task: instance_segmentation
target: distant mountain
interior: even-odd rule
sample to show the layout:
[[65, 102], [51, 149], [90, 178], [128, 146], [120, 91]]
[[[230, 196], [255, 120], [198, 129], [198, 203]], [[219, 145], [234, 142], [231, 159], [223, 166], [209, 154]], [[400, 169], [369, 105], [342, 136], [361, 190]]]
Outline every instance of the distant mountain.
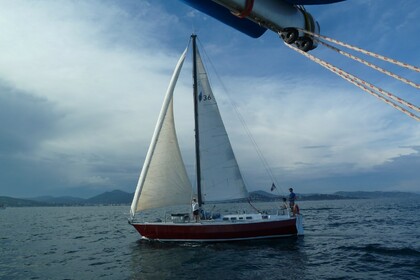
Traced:
[[[97, 195], [88, 199], [68, 196], [59, 197], [45, 196], [27, 199], [20, 199], [4, 196], [0, 196], [0, 206], [3, 205], [7, 207], [21, 207], [44, 206], [77, 206], [100, 205], [129, 205], [131, 202], [134, 194], [118, 190], [114, 190]], [[420, 194], [403, 192], [376, 192], [357, 191], [351, 192], [345, 191], [341, 191], [333, 194], [303, 194], [297, 193], [298, 201], [317, 200], [327, 200], [350, 199], [360, 199], [393, 198], [403, 198], [420, 197]], [[285, 196], [277, 195], [271, 193], [259, 190], [257, 191], [250, 192], [250, 200], [256, 202], [280, 201]], [[241, 199], [239, 200], [229, 201], [231, 202], [246, 202], [248, 199]]]
[[[282, 199], [284, 197], [288, 198], [288, 194], [286, 195], [274, 195], [274, 194], [259, 190], [259, 191], [250, 192], [250, 197], [251, 201], [278, 201]], [[349, 197], [345, 197], [337, 194], [303, 194], [297, 193], [298, 200], [331, 200], [346, 199]]]
[[250, 200], [253, 201], [274, 201], [279, 200], [283, 197], [281, 196], [275, 195], [271, 193], [266, 192], [261, 190], [257, 190], [259, 191], [254, 191], [249, 193]]
[[130, 204], [133, 197], [133, 194], [118, 190], [113, 190], [115, 191], [106, 192], [90, 198], [86, 199], [76, 197], [68, 196], [57, 197], [49, 196], [45, 196], [33, 198], [29, 199], [31, 200], [46, 203], [53, 205], [101, 205]]
[[81, 205], [85, 203], [86, 199], [76, 197], [68, 196], [57, 197], [49, 196], [42, 196], [40, 197], [30, 198], [30, 200], [35, 201], [51, 204], [62, 205]]
[[0, 196], [0, 205], [4, 206], [5, 207], [24, 207], [41, 206], [45, 206], [48, 204], [46, 203], [35, 201], [25, 199], [21, 199], [3, 196]]
[[106, 192], [96, 196], [86, 199], [76, 197], [68, 196], [57, 197], [49, 196], [44, 196], [32, 198], [24, 199], [19, 199], [10, 197], [0, 196], [0, 205], [3, 205], [7, 207], [20, 207], [43, 206], [77, 206], [100, 205], [129, 205], [131, 202], [134, 194], [118, 190], [113, 190], [115, 191]]
[[310, 201], [321, 200], [333, 200], [348, 199], [348, 197], [336, 194], [297, 194], [298, 198], [298, 200], [306, 200]]
[[113, 190], [115, 191], [106, 192], [88, 199], [84, 202], [87, 204], [130, 204], [133, 198], [133, 194], [118, 190]]
[[405, 192], [392, 191], [388, 192], [378, 191], [374, 191], [370, 192], [366, 191], [354, 191], [352, 192], [341, 191], [333, 193], [347, 198], [403, 198], [416, 197], [420, 197], [420, 194]]
[[[304, 194], [296, 193], [298, 200], [302, 201], [327, 200], [354, 199], [367, 199], [390, 198], [401, 198], [420, 197], [420, 194], [405, 192], [390, 192], [374, 191], [370, 192], [364, 191], [340, 191], [332, 194]], [[284, 197], [288, 198], [288, 195], [283, 196], [281, 195], [274, 195], [270, 193], [261, 190], [259, 191], [250, 192], [250, 197], [252, 201], [275, 201], [280, 200]]]

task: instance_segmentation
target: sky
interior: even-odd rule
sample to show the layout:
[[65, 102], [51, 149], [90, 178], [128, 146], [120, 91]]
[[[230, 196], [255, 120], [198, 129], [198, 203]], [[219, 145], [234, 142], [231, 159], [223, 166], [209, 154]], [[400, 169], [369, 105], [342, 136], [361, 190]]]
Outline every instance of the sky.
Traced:
[[[412, 119], [285, 46], [276, 33], [268, 31], [258, 39], [252, 38], [189, 7], [181, 1], [152, 0], [30, 1], [2, 1], [0, 12], [0, 196], [31, 197], [46, 195], [88, 197], [116, 189], [134, 193], [137, 181], [172, 72], [192, 33], [197, 33], [204, 57], [210, 61], [209, 76], [218, 99], [219, 107], [249, 190], [269, 190], [272, 183], [262, 162], [266, 161], [279, 189], [283, 192], [292, 185], [297, 193], [332, 193], [336, 191], [401, 191], [420, 192], [420, 123]], [[418, 20], [420, 9], [417, 0], [394, 1], [390, 0], [352, 0], [329, 5], [305, 7], [321, 25], [321, 34], [420, 67], [418, 51], [420, 45]], [[420, 107], [419, 91], [320, 46], [311, 53], [385, 89]], [[191, 113], [191, 66], [186, 64], [175, 91], [175, 110], [181, 147], [190, 176], [194, 171]], [[381, 66], [419, 83], [420, 74], [380, 62]], [[263, 155], [262, 161], [241, 125], [241, 117]]]

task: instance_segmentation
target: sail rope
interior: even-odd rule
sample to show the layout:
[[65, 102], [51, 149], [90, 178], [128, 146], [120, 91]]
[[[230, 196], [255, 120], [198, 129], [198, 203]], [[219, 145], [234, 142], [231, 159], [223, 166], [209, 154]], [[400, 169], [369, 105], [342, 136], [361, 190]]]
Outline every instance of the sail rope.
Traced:
[[[336, 74], [346, 80], [391, 106], [412, 118], [418, 121], [420, 120], [419, 116], [409, 110], [409, 109], [420, 112], [420, 108], [385, 90], [374, 85], [351, 74], [325, 61], [299, 49], [289, 44], [284, 43], [289, 47]], [[329, 41], [380, 59], [400, 66], [414, 71], [419, 72], [420, 68], [392, 59], [386, 57], [345, 43], [331, 38], [301, 29], [298, 30], [317, 38], [317, 42], [330, 49], [339, 53], [340, 54], [366, 65], [380, 72], [405, 83], [415, 88], [420, 89], [420, 85], [416, 83], [398, 75], [360, 58], [346, 52], [323, 41], [322, 39]], [[401, 106], [395, 103], [401, 104]]]
[[361, 63], [378, 71], [389, 76], [401, 81], [415, 88], [420, 89], [420, 84], [418, 84], [405, 78], [398, 75], [378, 66], [372, 63], [360, 58], [353, 55], [335, 47], [321, 40], [318, 40], [318, 42], [327, 47], [341, 54]]
[[262, 211], [254, 206], [252, 203], [251, 199], [248, 197], [247, 200], [248, 204], [256, 211], [259, 213], [262, 213]]
[[382, 95], [385, 95], [408, 107], [417, 111], [419, 111], [419, 108], [410, 103], [383, 90], [355, 76], [327, 62], [297, 48], [289, 44], [285, 43], [287, 46], [305, 56], [311, 60], [319, 64], [334, 73], [365, 91], [381, 100], [407, 115], [415, 120], [420, 121], [420, 117], [406, 109], [400, 106], [388, 99]]
[[[205, 56], [206, 56], [207, 60], [213, 69], [213, 71], [223, 90], [236, 114], [236, 115], [245, 131], [246, 134], [250, 140], [260, 160], [261, 161], [268, 176], [277, 187], [278, 185], [277, 181], [268, 163], [255, 139], [252, 134], [244, 118], [240, 112], [239, 113], [238, 107], [229, 93], [226, 86], [223, 82], [214, 65], [207, 54], [204, 46], [202, 46], [200, 41], [198, 40], [200, 47], [203, 51]], [[280, 190], [276, 187], [275, 189], [278, 195], [281, 195], [280, 191], [285, 194], [284, 190], [279, 186]], [[248, 198], [248, 203], [255, 209], [256, 209], [251, 203]]]
[[420, 67], [414, 66], [407, 63], [401, 62], [397, 60], [390, 58], [384, 56], [373, 52], [369, 51], [363, 49], [343, 42], [329, 37], [311, 32], [310, 31], [298, 28], [298, 30], [303, 32], [311, 36], [331, 42], [348, 48], [364, 54], [384, 61], [397, 65], [401, 67], [409, 69], [418, 72], [420, 72]]

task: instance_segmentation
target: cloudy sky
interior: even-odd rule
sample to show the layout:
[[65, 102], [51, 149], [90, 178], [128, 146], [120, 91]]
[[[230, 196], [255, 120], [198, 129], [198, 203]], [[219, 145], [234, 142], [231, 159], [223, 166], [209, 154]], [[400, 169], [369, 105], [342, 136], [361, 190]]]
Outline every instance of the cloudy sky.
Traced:
[[[192, 32], [197, 33], [205, 55], [210, 60], [209, 72], [230, 137], [250, 190], [269, 189], [271, 181], [231, 105], [240, 113], [274, 175], [280, 190], [293, 186], [300, 193], [322, 192], [327, 193], [343, 190], [392, 190], [420, 192], [420, 123], [347, 82], [285, 46], [275, 33], [268, 31], [258, 39], [251, 38], [187, 6], [181, 1], [152, 0], [28, 1], [1, 1], [0, 18], [0, 195], [23, 197], [46, 195], [71, 195], [87, 197], [115, 189], [134, 192], [138, 177], [172, 71]], [[394, 1], [353, 0], [331, 5], [306, 7], [320, 24], [322, 34], [418, 66], [420, 41], [418, 37], [420, 9], [417, 0]], [[342, 57], [320, 46], [310, 53], [329, 61], [419, 106], [420, 98], [418, 90]], [[175, 107], [181, 145], [189, 172], [193, 172], [190, 100], [191, 67], [187, 64], [177, 87]], [[378, 64], [419, 83], [420, 74], [382, 63]]]

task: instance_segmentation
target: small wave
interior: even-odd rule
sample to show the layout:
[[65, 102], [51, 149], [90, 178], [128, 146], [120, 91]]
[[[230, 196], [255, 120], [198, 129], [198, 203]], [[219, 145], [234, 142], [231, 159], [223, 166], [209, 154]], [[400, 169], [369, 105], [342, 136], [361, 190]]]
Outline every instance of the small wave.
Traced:
[[65, 254], [71, 254], [79, 252], [77, 251], [71, 250], [64, 253]]
[[89, 266], [94, 266], [107, 264], [107, 262], [97, 262], [89, 264]]
[[395, 256], [396, 255], [405, 256], [409, 256], [420, 255], [420, 251], [408, 247], [398, 248], [390, 248], [381, 246], [379, 245], [374, 244], [370, 245], [367, 245], [365, 250], [370, 251], [376, 253], [382, 254]]
[[56, 253], [56, 250], [51, 250], [47, 252], [42, 253], [44, 254], [42, 255], [52, 255]]
[[369, 245], [361, 246], [353, 246], [342, 248], [349, 250], [360, 251], [368, 253], [374, 253], [383, 255], [400, 256], [416, 256], [414, 255], [420, 256], [420, 251], [417, 250], [409, 247], [395, 248], [386, 247], [379, 244], [367, 244]]
[[104, 247], [103, 252], [107, 253], [111, 253], [115, 251], [115, 248], [105, 248]]
[[313, 208], [303, 209], [306, 211], [320, 211], [331, 210], [335, 210], [340, 208], [330, 207], [321, 207], [319, 208]]
[[342, 222], [337, 222], [331, 223], [328, 225], [334, 228], [337, 228], [344, 225], [346, 226], [353, 225], [360, 225], [360, 222], [357, 222], [346, 221]]

